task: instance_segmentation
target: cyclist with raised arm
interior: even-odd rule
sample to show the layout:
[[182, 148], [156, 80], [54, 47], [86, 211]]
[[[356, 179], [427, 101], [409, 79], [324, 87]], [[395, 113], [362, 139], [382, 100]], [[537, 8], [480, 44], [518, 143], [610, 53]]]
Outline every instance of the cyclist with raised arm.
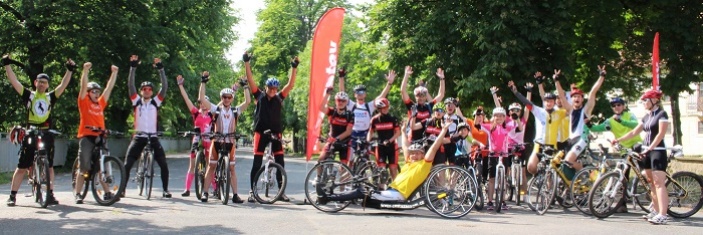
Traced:
[[[209, 72], [205, 71], [202, 75], [201, 80], [201, 84], [199, 92], [199, 100], [201, 100], [201, 108], [215, 114], [214, 125], [214, 132], [224, 134], [232, 134], [236, 132], [237, 120], [240, 115], [249, 105], [251, 101], [249, 91], [245, 86], [244, 93], [245, 100], [240, 104], [236, 106], [232, 106], [234, 100], [235, 90], [229, 88], [225, 88], [220, 91], [221, 104], [214, 106], [205, 98], [206, 88], [206, 84], [209, 80]], [[211, 164], [208, 164], [204, 182], [211, 182], [215, 173], [216, 163], [218, 160], [218, 149], [223, 149], [229, 153], [229, 159], [231, 163], [235, 163], [235, 141], [234, 137], [228, 137], [212, 144], [209, 151]], [[231, 165], [229, 169], [231, 173], [231, 185], [233, 194], [232, 203], [243, 203], [243, 200], [238, 196], [237, 189], [237, 180], [235, 167]], [[203, 184], [203, 195], [200, 200], [207, 203], [208, 197], [208, 190], [209, 184]], [[239, 84], [235, 84], [233, 88], [237, 89]], [[222, 200], [229, 200], [227, 197]]]
[[[548, 130], [550, 135], [548, 135], [548, 141], [544, 141], [551, 143], [551, 138], [556, 138], [556, 144], [554, 145], [557, 150], [561, 150], [568, 153], [570, 147], [568, 142], [569, 138], [569, 133], [570, 117], [567, 115], [563, 105], [562, 100], [557, 98], [555, 101], [555, 103], [557, 110], [564, 110], [555, 113], [561, 115], [562, 111], [564, 113], [565, 117], [560, 120], [558, 128], [552, 124], [548, 124]], [[535, 73], [534, 77], [538, 86], [538, 90], [541, 98], [546, 96], [544, 95], [549, 95], [545, 91], [544, 86], [544, 82], [548, 79], [539, 71]], [[570, 91], [566, 92], [567, 99], [570, 103]], [[545, 107], [546, 103], [546, 99], [543, 99], [542, 107]], [[554, 137], [550, 134], [556, 130]]]
[[400, 125], [399, 120], [390, 113], [390, 102], [385, 98], [380, 98], [375, 101], [375, 108], [380, 112], [371, 119], [371, 130], [368, 134], [367, 139], [370, 142], [375, 132], [378, 138], [378, 144], [375, 150], [376, 159], [378, 166], [384, 168], [388, 166], [390, 170], [391, 179], [395, 179], [398, 173], [398, 155], [396, 139], [400, 136]]
[[[280, 83], [278, 79], [272, 77], [266, 80], [266, 90], [262, 92], [256, 84], [254, 80], [249, 62], [251, 58], [248, 53], [244, 53], [243, 58], [245, 66], [247, 80], [252, 94], [255, 98], [256, 109], [254, 115], [254, 159], [250, 175], [250, 188], [253, 189], [256, 174], [263, 162], [264, 149], [271, 142], [272, 151], [274, 155], [275, 162], [285, 168], [283, 149], [282, 143], [272, 140], [269, 135], [262, 134], [267, 130], [280, 138], [283, 130], [282, 119], [282, 114], [283, 100], [287, 97], [294, 86], [297, 72], [297, 68], [300, 62], [296, 56], [290, 63], [292, 70], [288, 82], [279, 93]], [[283, 192], [278, 200], [287, 202], [291, 200]], [[247, 201], [251, 203], [256, 202], [252, 191], [250, 191], [250, 196]], [[282, 182], [282, 176], [280, 172], [277, 172], [277, 181]]]
[[[365, 85], [359, 84], [354, 87], [354, 97], [356, 102], [348, 102], [347, 108], [354, 116], [354, 124], [351, 135], [351, 149], [355, 149], [357, 144], [357, 140], [367, 138], [371, 124], [371, 119], [374, 113], [375, 109], [374, 101], [387, 96], [391, 88], [393, 82], [396, 76], [395, 71], [391, 70], [385, 77], [387, 82], [381, 93], [373, 101], [366, 102], [367, 89]], [[338, 83], [340, 92], [346, 92], [345, 87], [346, 69], [342, 69], [338, 71], [339, 79]], [[351, 152], [348, 154], [351, 156]]]
[[[128, 89], [132, 105], [134, 109], [134, 129], [136, 132], [127, 149], [125, 165], [126, 175], [129, 178], [131, 168], [140, 157], [143, 150], [149, 141], [148, 136], [142, 133], [157, 133], [157, 128], [158, 112], [165, 98], [168, 87], [167, 79], [161, 59], [155, 57], [153, 66], [157, 71], [161, 80], [161, 88], [155, 97], [154, 94], [154, 84], [148, 81], [142, 82], [138, 94], [135, 84], [135, 75], [137, 67], [140, 63], [138, 55], [132, 55], [130, 58], [130, 70], [128, 80]], [[151, 146], [154, 151], [154, 158], [161, 170], [161, 177], [163, 188], [163, 192], [162, 196], [165, 198], [171, 198], [172, 194], [168, 191], [169, 175], [169, 171], [164, 150], [159, 141], [158, 136], [151, 136]]]
[[572, 168], [576, 171], [580, 170], [583, 167], [581, 163], [576, 161], [577, 157], [587, 148], [586, 140], [589, 136], [584, 134], [587, 119], [591, 116], [591, 112], [595, 106], [597, 93], [604, 81], [606, 73], [605, 66], [598, 66], [599, 72], [599, 78], [592, 88], [589, 94], [588, 100], [584, 100], [584, 92], [572, 85], [570, 96], [573, 104], [569, 103], [566, 99], [564, 91], [560, 84], [559, 78], [561, 74], [561, 70], [555, 70], [554, 81], [564, 108], [570, 115], [570, 124], [569, 143], [570, 149], [566, 155], [564, 163], [570, 168]]
[[[525, 144], [524, 137], [526, 125], [529, 119], [529, 110], [525, 107], [525, 114], [522, 113], [522, 106], [516, 102], [509, 105], [508, 112], [510, 118], [506, 121], [507, 125], [511, 127], [511, 130], [508, 134], [508, 148], [521, 144]], [[523, 178], [522, 182], [527, 182], [525, 166], [526, 166], [525, 158], [530, 154], [530, 149], [526, 147], [523, 151], [519, 153], [522, 160], [523, 176], [518, 176]], [[531, 101], [531, 95], [533, 87], [534, 87], [532, 83], [528, 83], [524, 86], [527, 91], [527, 99]], [[499, 89], [495, 86], [492, 90], [494, 101], [498, 107], [501, 107], [500, 102], [495, 92]], [[521, 190], [520, 194], [523, 195], [526, 191], [526, 184], [522, 184], [520, 190]], [[508, 164], [506, 164], [506, 168], [509, 167], [512, 163], [511, 159], [507, 159]]]
[[[63, 93], [67, 86], [76, 67], [75, 63], [70, 59], [64, 64], [67, 70], [62, 79], [61, 84], [52, 91], [48, 91], [52, 77], [44, 73], [39, 73], [34, 81], [34, 90], [24, 87], [19, 81], [11, 66], [10, 65], [17, 62], [11, 59], [9, 55], [5, 55], [1, 60], [11, 85], [21, 97], [20, 101], [25, 107], [28, 113], [25, 127], [28, 128], [32, 126], [36, 127], [44, 132], [42, 140], [48, 152], [48, 158], [50, 177], [49, 197], [46, 199], [49, 204], [59, 204], [53, 195], [54, 181], [53, 159], [54, 155], [54, 141], [53, 136], [48, 130], [52, 125], [51, 111], [57, 100]], [[14, 206], [16, 202], [16, 195], [27, 172], [28, 168], [32, 166], [36, 149], [29, 141], [35, 137], [27, 135], [20, 139], [15, 140], [22, 143], [19, 156], [18, 164], [12, 178], [10, 198], [6, 201], [8, 206]]]
[[[80, 90], [78, 98], [78, 106], [80, 117], [77, 136], [79, 145], [78, 155], [80, 170], [76, 179], [74, 190], [74, 196], [76, 204], [83, 204], [83, 198], [79, 196], [86, 178], [82, 176], [91, 170], [91, 160], [97, 160], [97, 155], [93, 156], [94, 147], [98, 144], [96, 141], [101, 133], [92, 131], [90, 128], [97, 128], [101, 130], [105, 130], [105, 122], [104, 111], [116, 81], [118, 71], [118, 67], [114, 65], [111, 66], [111, 75], [103, 92], [100, 86], [97, 82], [89, 82], [88, 75], [93, 63], [85, 62], [83, 66], [80, 83]], [[109, 200], [115, 196], [112, 192], [106, 191], [103, 196], [105, 200]]]
[[[328, 157], [327, 154], [330, 153], [338, 152], [340, 157], [340, 161], [345, 164], [349, 165], [349, 155], [350, 149], [349, 144], [353, 126], [354, 124], [354, 115], [346, 108], [349, 101], [348, 95], [344, 92], [340, 91], [335, 96], [335, 107], [329, 107], [327, 102], [323, 102], [319, 110], [324, 113], [328, 118], [330, 127], [328, 137], [324, 149], [320, 155], [318, 161], [323, 161]], [[328, 101], [332, 89], [328, 88], [323, 97], [323, 100]], [[336, 146], [335, 143], [346, 143], [346, 146]], [[334, 158], [334, 154], [330, 157]], [[332, 151], [328, 150], [333, 149]]]
[[[438, 95], [431, 100], [427, 88], [423, 86], [419, 86], [414, 89], [414, 93], [416, 101], [414, 102], [411, 100], [408, 94], [408, 81], [413, 72], [411, 66], [406, 66], [404, 77], [401, 84], [401, 90], [402, 98], [408, 110], [408, 116], [415, 116], [415, 122], [419, 122], [424, 126], [424, 122], [432, 116], [432, 107], [443, 99], [445, 92], [445, 80], [444, 71], [440, 68], [438, 68], [436, 74], [440, 80], [440, 85]], [[415, 141], [423, 138], [425, 130], [421, 127], [420, 129], [414, 130], [410, 136], [411, 140]], [[414, 123], [410, 123], [410, 125], [414, 125]]]
[[[429, 119], [423, 123], [415, 122], [411, 127], [412, 131], [413, 130], [425, 129], [424, 136], [428, 142], [433, 142], [437, 139], [441, 139], [443, 144], [440, 148], [436, 153], [434, 159], [433, 166], [440, 164], [446, 164], [447, 160], [447, 153], [445, 147], [446, 145], [451, 143], [450, 136], [448, 132], [443, 135], [439, 135], [442, 130], [442, 124], [445, 119], [444, 104], [440, 103], [433, 106], [433, 116]], [[409, 121], [414, 121], [418, 117], [414, 116]], [[446, 122], [451, 127], [453, 122]], [[428, 144], [425, 148], [429, 148]]]
[[[451, 121], [448, 135], [452, 136], [457, 133], [459, 124], [465, 122], [465, 118], [464, 118], [457, 114], [457, 110], [458, 100], [452, 97], [449, 97], [444, 100], [445, 112], [444, 118], [448, 119]], [[460, 141], [466, 141], [463, 139], [451, 139], [450, 143], [445, 144], [444, 147], [446, 157], [449, 164], [456, 164], [456, 158], [455, 154], [457, 150], [457, 145], [466, 143], [457, 143]]]
[[[495, 107], [492, 113], [493, 116], [490, 123], [484, 123], [480, 125], [483, 131], [489, 133], [489, 151], [497, 155], [499, 154], [504, 156], [507, 155], [508, 149], [508, 134], [517, 126], [509, 125], [505, 122], [506, 118], [506, 112], [504, 108], [500, 107]], [[487, 193], [488, 199], [487, 210], [494, 210], [494, 205], [492, 201], [495, 188], [495, 179], [499, 157], [495, 156], [496, 157], [489, 157], [487, 164], [484, 164], [484, 177], [488, 175]], [[506, 169], [510, 167], [511, 161], [505, 157], [502, 160]], [[500, 202], [495, 202], [500, 204], [502, 210], [507, 210], [508, 208], [504, 201]]]
[[[411, 145], [408, 137], [405, 132], [401, 132], [402, 148], [407, 160], [407, 164], [392, 182], [387, 190], [382, 191], [370, 192], [369, 198], [381, 201], [406, 201], [418, 187], [420, 187], [430, 173], [432, 168], [432, 163], [434, 160], [435, 154], [443, 144], [443, 138], [437, 138], [426, 152], [422, 143], [415, 143]], [[357, 199], [363, 199], [367, 196], [361, 191], [363, 187], [359, 187], [354, 191], [342, 194], [325, 195], [324, 191], [318, 190], [318, 203], [325, 204], [330, 201], [345, 201]], [[449, 124], [444, 122], [439, 135], [443, 136], [448, 132]]]

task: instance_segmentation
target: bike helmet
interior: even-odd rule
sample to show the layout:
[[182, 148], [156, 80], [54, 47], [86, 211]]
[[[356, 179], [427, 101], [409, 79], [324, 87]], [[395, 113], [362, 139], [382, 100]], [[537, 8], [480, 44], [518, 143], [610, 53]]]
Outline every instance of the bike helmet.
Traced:
[[349, 97], [346, 92], [340, 92], [342, 91], [338, 92], [335, 96], [335, 99], [340, 100], [345, 100], [345, 101], [349, 99]]
[[26, 134], [24, 129], [20, 126], [16, 126], [12, 128], [9, 134], [9, 139], [11, 143], [16, 145], [21, 144], [21, 143], [24, 138]]
[[424, 145], [421, 143], [415, 143], [411, 144], [408, 148], [408, 151], [419, 151], [424, 152]]
[[87, 90], [90, 91], [95, 89], [100, 90], [101, 90], [101, 86], [95, 82], [89, 82], [87, 85]]
[[651, 89], [647, 91], [641, 96], [640, 100], [642, 100], [650, 98], [655, 98], [660, 99], [663, 95], [661, 91], [655, 89]]
[[141, 82], [140, 89], [149, 86], [147, 87], [151, 87], [153, 90], [154, 86], [153, 83], [149, 82], [150, 81], [146, 81], [142, 83]]
[[375, 106], [377, 109], [390, 108], [390, 104], [388, 100], [389, 99], [383, 98], [379, 98], [374, 102]]
[[426, 87], [423, 87], [422, 86], [415, 88], [414, 91], [415, 96], [417, 96], [421, 94], [428, 94], [428, 91]]
[[572, 97], [576, 95], [579, 95], [584, 96], [584, 92], [577, 87], [573, 84], [571, 86], [571, 92], [570, 97]]
[[470, 128], [467, 122], [462, 122], [458, 124], [457, 127], [457, 132], [461, 130], [462, 128], [466, 128], [470, 130]]
[[506, 115], [506, 112], [504, 108], [500, 107], [497, 107], [493, 109], [492, 114], [493, 115], [499, 114]]
[[446, 109], [444, 104], [442, 103], [438, 103], [433, 106], [433, 111], [440, 111], [444, 112]]
[[278, 79], [274, 77], [273, 77], [266, 79], [266, 86], [269, 87], [277, 87], [275, 88], [279, 87], [280, 83]]
[[220, 91], [220, 97], [224, 96], [225, 95], [233, 95], [234, 93], [234, 91], [230, 88], [225, 88]]
[[555, 100], [557, 99], [557, 96], [554, 94], [550, 92], [551, 93], [545, 93], [544, 97], [542, 97], [546, 100], [550, 100], [548, 99]]
[[366, 89], [365, 85], [359, 84], [361, 85], [356, 85], [354, 88], [354, 92], [356, 93], [361, 92], [365, 92], [366, 90]]
[[458, 103], [456, 99], [452, 97], [449, 97], [445, 99], [444, 102], [446, 104], [452, 104], [456, 105]]
[[483, 108], [484, 107], [480, 106], [473, 112], [473, 116], [481, 115], [485, 115], [484, 110], [483, 112]]
[[41, 73], [37, 75], [37, 79], [45, 79], [49, 82], [51, 82], [51, 78], [48, 74], [44, 73]]
[[512, 110], [516, 109], [521, 110], [522, 108], [522, 106], [518, 103], [513, 103], [510, 105], [508, 110]]
[[610, 103], [611, 105], [616, 104], [623, 104], [624, 106], [625, 102], [622, 98], [618, 97], [613, 97], [610, 101]]

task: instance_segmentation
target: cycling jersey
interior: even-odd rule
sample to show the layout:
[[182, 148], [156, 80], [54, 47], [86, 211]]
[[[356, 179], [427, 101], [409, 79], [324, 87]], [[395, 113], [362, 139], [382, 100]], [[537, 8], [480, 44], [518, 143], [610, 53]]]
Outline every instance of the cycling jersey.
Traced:
[[[659, 133], [659, 127], [660, 123], [664, 123], [669, 122], [668, 117], [669, 119], [667, 112], [660, 108], [656, 108], [655, 110], [648, 113], [643, 117], [642, 121], [643, 125], [643, 129], [645, 133], [645, 137], [643, 143], [643, 147], [649, 147], [654, 141], [656, 137]], [[665, 150], [665, 144], [663, 140], [658, 143], [658, 144], [654, 150]]]
[[[392, 142], [391, 138], [395, 135], [395, 131], [400, 129], [398, 119], [389, 114], [380, 114], [373, 117], [371, 121], [371, 130], [376, 132], [380, 141], [391, 140]], [[354, 121], [356, 122], [356, 118]]]
[[514, 144], [524, 143], [525, 125], [526, 127], [527, 118], [523, 117], [520, 121], [521, 124], [518, 129], [517, 122], [513, 121], [512, 119], [505, 124], [513, 129], [508, 133], [508, 145], [511, 146], [516, 145]]
[[491, 123], [485, 123], [481, 125], [481, 126], [484, 131], [489, 133], [489, 140], [490, 145], [489, 150], [496, 153], [508, 153], [508, 133], [516, 127], [513, 125], [511, 126], [506, 123], [502, 125], [497, 125], [493, 128]]
[[[213, 123], [213, 117], [210, 111], [202, 111], [194, 107], [190, 111], [194, 122], [194, 126], [199, 129], [201, 134], [206, 134], [211, 132]], [[194, 136], [193, 143], [199, 142], [198, 136]], [[202, 140], [205, 142], [210, 142], [210, 138], [206, 138]]]
[[564, 117], [561, 122], [561, 126], [559, 128], [557, 141], [562, 143], [568, 141], [569, 137], [570, 127], [570, 115], [569, 117], [568, 115]]
[[159, 109], [163, 101], [163, 98], [159, 96], [156, 96], [151, 99], [146, 100], [141, 98], [141, 96], [134, 94], [131, 98], [133, 109], [134, 107], [134, 127], [137, 132], [142, 132], [153, 133], [157, 132], [158, 109]]
[[[214, 121], [215, 125], [215, 131], [224, 134], [236, 133], [236, 127], [238, 116], [240, 112], [239, 108], [231, 106], [226, 108], [222, 105], [217, 107], [211, 106], [212, 108], [211, 112], [215, 113], [215, 117], [216, 117]], [[232, 138], [227, 138], [226, 142], [230, 142]]]
[[42, 93], [36, 92], [29, 89], [25, 88], [21, 95], [21, 102], [24, 103], [28, 111], [28, 124], [31, 125], [36, 126], [42, 129], [48, 129], [51, 125], [51, 111], [57, 100], [57, 96], [55, 95], [55, 91], [48, 92]]
[[411, 195], [425, 180], [428, 176], [432, 167], [432, 161], [425, 161], [424, 159], [418, 161], [407, 164], [403, 169], [397, 176], [389, 186], [402, 194], [405, 199], [408, 199]]
[[349, 102], [347, 106], [347, 110], [353, 112], [354, 118], [354, 125], [352, 129], [354, 131], [365, 131], [369, 130], [371, 123], [372, 115], [375, 110], [375, 107], [373, 101], [369, 102], [360, 104], [355, 102]]
[[559, 129], [562, 124], [562, 120], [566, 117], [566, 113], [564, 109], [553, 110], [550, 112], [541, 107], [536, 106], [529, 104], [531, 105], [527, 105], [528, 108], [535, 117], [535, 128], [536, 132], [535, 136], [535, 140], [542, 142], [548, 145], [556, 146]]
[[[409, 100], [404, 100], [404, 102], [408, 111], [408, 116], [412, 115], [412, 110], [413, 106], [417, 106], [417, 114], [414, 122], [419, 122], [423, 124], [423, 128], [417, 130], [413, 130], [411, 134], [411, 140], [418, 140], [423, 138], [425, 130], [424, 129], [424, 124], [426, 120], [430, 118], [432, 113], [432, 108], [435, 103], [434, 101], [420, 105], [415, 103], [408, 99]], [[412, 125], [413, 123], [409, 123]]]
[[479, 127], [475, 126], [474, 120], [469, 119], [466, 121], [469, 126], [471, 130], [470, 136], [475, 140], [481, 143], [482, 144], [487, 146], [489, 141], [488, 132], [484, 132], [481, 128], [479, 125]]
[[583, 107], [577, 109], [575, 108], [571, 111], [570, 116], [570, 126], [569, 139], [573, 139], [581, 137], [583, 139], [589, 137], [581, 134], [585, 133], [584, 132], [586, 114], [584, 112], [584, 107], [586, 106], [581, 106]]
[[[451, 136], [457, 132], [457, 127], [460, 122], [464, 122], [464, 119], [455, 114], [445, 114], [444, 118], [450, 118], [448, 119], [452, 120], [449, 127], [447, 132], [448, 136]], [[450, 162], [454, 162], [453, 154], [456, 152], [458, 142], [466, 141], [462, 139], [444, 145], [445, 152], [448, 153], [447, 156]]]
[[[94, 132], [86, 128], [86, 126], [90, 126], [99, 128], [105, 130], [104, 115], [104, 110], [107, 105], [106, 101], [102, 95], [98, 98], [98, 102], [93, 102], [90, 98], [88, 93], [81, 99], [80, 97], [78, 100], [78, 106], [80, 118], [78, 130], [77, 138], [81, 138], [85, 136], [97, 136], [101, 133]], [[88, 150], [92, 151], [92, 147]]]
[[256, 106], [254, 116], [254, 132], [263, 132], [270, 129], [274, 133], [282, 133], [283, 129], [282, 122], [282, 110], [283, 102], [286, 97], [280, 92], [273, 97], [269, 98], [266, 93], [256, 88], [252, 93], [256, 100]]
[[[597, 125], [595, 125], [588, 129], [594, 132], [602, 132], [610, 130], [617, 139], [623, 136], [633, 129], [638, 125], [638, 121], [635, 115], [629, 112], [622, 112], [619, 122], [611, 118], [606, 119], [605, 121]], [[635, 135], [633, 138], [626, 140], [620, 142], [620, 144], [627, 148], [630, 148], [636, 144], [642, 141], [640, 135]]]
[[[341, 113], [336, 110], [336, 108], [329, 107], [326, 113], [328, 117], [330, 126], [330, 136], [335, 137], [340, 135], [345, 132], [348, 126], [354, 126], [354, 117], [352, 113], [344, 110], [344, 113]], [[344, 140], [350, 139], [347, 136]]]
[[[441, 120], [435, 118], [431, 118], [426, 121], [424, 125], [425, 133], [425, 137], [429, 138], [426, 140], [433, 142], [438, 138], [441, 136], [437, 136], [442, 132]], [[442, 145], [438, 151], [438, 153], [444, 153], [445, 149], [444, 145]], [[450, 137], [449, 133], [446, 133], [444, 137]]]

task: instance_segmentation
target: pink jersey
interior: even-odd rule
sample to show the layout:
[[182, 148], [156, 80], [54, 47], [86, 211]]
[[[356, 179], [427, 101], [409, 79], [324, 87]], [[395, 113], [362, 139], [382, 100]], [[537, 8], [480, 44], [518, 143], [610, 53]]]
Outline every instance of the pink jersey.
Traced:
[[513, 125], [507, 125], [507, 123], [504, 125], [498, 125], [491, 131], [491, 123], [482, 124], [482, 129], [489, 133], [489, 151], [497, 153], [508, 153], [508, 136], [509, 132], [513, 130], [516, 127]]
[[509, 147], [518, 144], [524, 143], [524, 138], [526, 122], [526, 118], [524, 116], [520, 121], [521, 123], [521, 127], [520, 125], [519, 132], [517, 127], [516, 122], [511, 119], [505, 124], [508, 126], [512, 126], [512, 130], [509, 132], [508, 137], [508, 143]]
[[[195, 127], [200, 129], [202, 134], [210, 133], [212, 125], [212, 115], [208, 112], [203, 112], [198, 109], [194, 107], [194, 108], [191, 109], [191, 113], [193, 117]], [[193, 143], [197, 143], [198, 142], [198, 138], [196, 135], [193, 139]], [[207, 138], [202, 141], [206, 142], [210, 142], [210, 138]]]

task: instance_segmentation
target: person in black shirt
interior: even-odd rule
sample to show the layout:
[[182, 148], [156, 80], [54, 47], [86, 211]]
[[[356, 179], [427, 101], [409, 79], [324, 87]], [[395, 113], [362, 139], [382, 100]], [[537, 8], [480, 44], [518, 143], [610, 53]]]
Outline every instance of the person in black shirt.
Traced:
[[668, 220], [667, 211], [669, 203], [668, 194], [666, 186], [666, 179], [667, 157], [665, 145], [663, 140], [669, 125], [668, 115], [661, 106], [661, 99], [662, 95], [661, 91], [653, 89], [644, 93], [640, 100], [644, 102], [644, 106], [648, 111], [636, 128], [625, 135], [613, 141], [613, 144], [638, 136], [640, 132], [645, 131], [645, 137], [642, 145], [640, 165], [643, 169], [652, 189], [651, 199], [653, 204], [649, 214], [644, 216], [650, 223], [657, 224], [665, 224]]
[[[279, 91], [280, 82], [274, 77], [266, 79], [266, 88], [264, 92], [259, 89], [253, 78], [250, 63], [251, 56], [245, 52], [243, 56], [243, 60], [245, 67], [247, 80], [256, 105], [254, 116], [254, 141], [253, 139], [254, 159], [250, 175], [250, 186], [252, 189], [256, 174], [262, 165], [264, 150], [271, 140], [268, 135], [261, 135], [264, 131], [269, 130], [274, 134], [280, 137], [283, 130], [282, 121], [282, 111], [283, 101], [294, 87], [299, 60], [296, 56], [291, 62], [291, 74], [287, 84]], [[273, 140], [272, 146], [275, 162], [285, 167], [282, 143]], [[291, 200], [283, 192], [278, 200], [287, 202]], [[256, 202], [250, 190], [250, 196], [247, 201], [251, 203]], [[276, 177], [278, 182], [282, 182], [282, 175], [278, 171]]]
[[398, 156], [396, 139], [400, 136], [400, 128], [398, 119], [389, 113], [390, 107], [390, 102], [385, 98], [380, 98], [375, 101], [375, 107], [381, 112], [373, 117], [371, 123], [371, 130], [368, 134], [367, 140], [371, 141], [374, 131], [377, 133], [379, 143], [375, 151], [378, 167], [384, 167], [389, 166], [392, 179], [395, 179], [398, 173]]
[[[334, 152], [338, 152], [340, 157], [340, 161], [345, 164], [349, 164], [349, 153], [350, 149], [349, 147], [350, 137], [354, 123], [354, 117], [352, 112], [347, 110], [346, 106], [349, 101], [348, 95], [344, 92], [338, 92], [335, 96], [335, 107], [330, 107], [326, 104], [329, 102], [324, 102], [320, 108], [320, 110], [328, 116], [330, 127], [330, 133], [323, 151], [320, 156], [318, 161], [324, 161], [326, 158], [331, 147]], [[331, 90], [329, 88], [323, 97], [323, 100], [328, 100]], [[346, 143], [346, 146], [338, 146], [334, 143]]]
[[[440, 68], [438, 68], [436, 74], [440, 79], [439, 83], [440, 85], [438, 95], [430, 100], [427, 88], [422, 84], [414, 89], [414, 94], [417, 102], [412, 101], [407, 93], [409, 76], [413, 74], [412, 67], [406, 65], [405, 70], [405, 74], [401, 84], [401, 90], [402, 98], [408, 110], [408, 116], [415, 116], [415, 121], [410, 122], [411, 127], [416, 122], [420, 122], [422, 127], [426, 120], [430, 118], [432, 113], [432, 106], [442, 101], [445, 93], [445, 80], [444, 71]], [[418, 140], [424, 138], [424, 128], [420, 128], [412, 131], [411, 140]]]
[[[421, 129], [425, 129], [424, 136], [426, 138], [426, 143], [430, 143], [434, 142], [438, 138], [443, 138], [443, 144], [437, 152], [434, 160], [433, 165], [441, 164], [445, 164], [447, 161], [446, 150], [444, 145], [451, 143], [450, 136], [448, 132], [443, 136], [438, 136], [442, 129], [442, 120], [445, 119], [445, 106], [441, 103], [433, 107], [434, 114], [432, 118], [428, 119], [424, 124], [417, 122], [411, 126], [413, 130]], [[447, 123], [451, 123], [447, 117]], [[412, 120], [415, 118], [411, 118], [411, 122]]]

